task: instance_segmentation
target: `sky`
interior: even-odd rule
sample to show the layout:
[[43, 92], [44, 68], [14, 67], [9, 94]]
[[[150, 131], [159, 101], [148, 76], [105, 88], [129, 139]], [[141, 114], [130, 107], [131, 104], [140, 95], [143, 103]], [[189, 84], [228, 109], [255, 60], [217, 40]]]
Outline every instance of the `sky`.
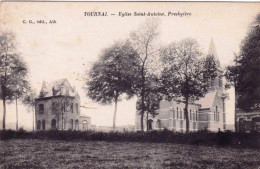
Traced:
[[[14, 32], [17, 42], [17, 48], [27, 63], [29, 68], [29, 79], [33, 87], [39, 92], [41, 87], [43, 79], [48, 82], [56, 79], [67, 78], [73, 87], [75, 86], [81, 98], [81, 104], [90, 108], [88, 109], [81, 109], [81, 112], [92, 118], [92, 124], [100, 126], [112, 126], [114, 104], [105, 106], [93, 102], [87, 97], [83, 88], [85, 75], [92, 65], [98, 58], [102, 50], [112, 45], [115, 41], [127, 39], [131, 31], [135, 30], [144, 22], [147, 17], [143, 16], [133, 16], [134, 12], [163, 12], [167, 15], [170, 12], [184, 12], [191, 13], [191, 16], [167, 16], [155, 17], [160, 19], [159, 34], [157, 41], [159, 45], [166, 45], [174, 41], [178, 41], [188, 37], [196, 39], [200, 45], [203, 52], [207, 53], [211, 39], [214, 40], [220, 63], [223, 68], [232, 62], [234, 58], [234, 54], [239, 52], [240, 43], [246, 35], [250, 24], [252, 22], [259, 11], [259, 3], [240, 3], [212, 2], [208, 3], [196, 2], [192, 3], [188, 2], [149, 2], [125, 2], [123, 3], [117, 2], [36, 2], [32, 3], [22, 2], [2, 2], [0, 6], [0, 31], [10, 31]], [[135, 107], [136, 97], [128, 101], [124, 100], [118, 104], [117, 125], [134, 124], [135, 118]], [[31, 129], [32, 123], [32, 112], [24, 106], [19, 103], [19, 126], [23, 126], [26, 129]], [[226, 104], [227, 114], [227, 123], [231, 125], [234, 121], [234, 88], [227, 91], [229, 94], [229, 99]], [[7, 109], [7, 127], [13, 127], [15, 123], [15, 108], [14, 104], [8, 104]], [[98, 17], [84, 16], [84, 12], [92, 12], [96, 11], [107, 12], [109, 16], [103, 17]], [[47, 22], [51, 20], [55, 20], [56, 24], [23, 24], [24, 19], [27, 22], [31, 21], [43, 20]], [[118, 16], [119, 12], [125, 12], [132, 13], [132, 16]], [[2, 103], [0, 106], [0, 122], [2, 119]]]

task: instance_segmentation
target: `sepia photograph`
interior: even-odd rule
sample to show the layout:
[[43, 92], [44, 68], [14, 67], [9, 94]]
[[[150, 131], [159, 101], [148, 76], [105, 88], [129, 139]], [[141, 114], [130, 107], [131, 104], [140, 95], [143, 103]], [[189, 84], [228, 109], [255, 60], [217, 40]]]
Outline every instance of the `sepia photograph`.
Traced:
[[123, 168], [136, 169], [149, 168], [153, 169], [172, 168], [256, 169], [260, 169], [260, 3], [256, 2], [67, 2], [7, 2], [0, 2], [0, 169], [19, 168], [90, 168], [119, 169]]

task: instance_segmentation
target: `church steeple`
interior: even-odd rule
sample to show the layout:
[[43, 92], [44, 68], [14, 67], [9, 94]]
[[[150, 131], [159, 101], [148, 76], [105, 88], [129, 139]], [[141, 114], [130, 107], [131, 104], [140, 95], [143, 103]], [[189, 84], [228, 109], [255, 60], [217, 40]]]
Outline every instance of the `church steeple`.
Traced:
[[215, 90], [221, 89], [223, 87], [222, 80], [222, 73], [223, 73], [220, 69], [220, 64], [219, 59], [217, 53], [217, 52], [213, 38], [211, 38], [211, 42], [210, 43], [208, 52], [208, 56], [212, 56], [216, 59], [215, 60], [217, 63], [218, 68], [217, 73], [217, 77], [215, 79], [211, 79], [210, 86], [211, 91], [212, 89]]
[[211, 38], [211, 41], [209, 46], [208, 55], [212, 55], [216, 58], [218, 58], [216, 49], [215, 44], [213, 38]]

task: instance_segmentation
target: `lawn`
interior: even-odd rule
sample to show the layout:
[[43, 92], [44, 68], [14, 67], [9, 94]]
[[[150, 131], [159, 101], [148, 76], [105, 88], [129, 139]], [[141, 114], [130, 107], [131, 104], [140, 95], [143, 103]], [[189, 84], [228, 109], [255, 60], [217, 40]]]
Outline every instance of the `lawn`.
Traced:
[[153, 168], [157, 169], [162, 168], [226, 168], [230, 169], [245, 168], [253, 168], [258, 169], [260, 166], [260, 150], [217, 147], [186, 145], [177, 144], [155, 143], [118, 142], [101, 142], [74, 141], [76, 142], [67, 141], [27, 139], [11, 139], [13, 140], [0, 141], [0, 168], [111, 168], [115, 169], [116, 168]]

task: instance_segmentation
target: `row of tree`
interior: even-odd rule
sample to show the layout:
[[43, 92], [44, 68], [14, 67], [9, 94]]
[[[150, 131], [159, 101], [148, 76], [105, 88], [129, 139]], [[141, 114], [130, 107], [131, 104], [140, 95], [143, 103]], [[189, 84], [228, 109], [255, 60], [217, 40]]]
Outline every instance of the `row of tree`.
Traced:
[[15, 102], [16, 106], [16, 128], [18, 131], [18, 100], [21, 100], [23, 103], [32, 107], [33, 110], [34, 106], [34, 100], [36, 96], [31, 87], [28, 81], [28, 68], [26, 64], [17, 50], [16, 46], [16, 42], [14, 34], [7, 32], [3, 32], [0, 36], [0, 84], [1, 88], [0, 89], [0, 97], [3, 102], [3, 131], [6, 127], [6, 103], [10, 103]]
[[95, 63], [89, 73], [90, 80], [86, 81], [87, 96], [96, 101], [105, 104], [110, 104], [115, 101], [115, 108], [113, 122], [113, 127], [115, 128], [116, 115], [117, 109], [117, 104], [124, 95], [128, 99], [134, 96], [138, 97], [137, 107], [140, 117], [141, 129], [143, 132], [144, 128], [143, 122], [145, 113], [147, 118], [146, 121], [148, 124], [148, 114], [155, 116], [158, 108], [160, 100], [164, 97], [169, 100], [174, 99], [185, 102], [184, 114], [186, 118], [186, 131], [189, 132], [188, 105], [201, 97], [206, 93], [209, 87], [209, 81], [217, 76], [216, 72], [218, 67], [217, 62], [213, 56], [202, 57], [202, 53], [197, 42], [193, 39], [185, 39], [179, 42], [174, 42], [167, 46], [158, 48], [156, 44], [156, 39], [158, 35], [158, 20], [147, 20], [139, 29], [130, 33], [130, 38], [124, 42], [118, 42], [106, 49], [102, 51], [98, 61]]

